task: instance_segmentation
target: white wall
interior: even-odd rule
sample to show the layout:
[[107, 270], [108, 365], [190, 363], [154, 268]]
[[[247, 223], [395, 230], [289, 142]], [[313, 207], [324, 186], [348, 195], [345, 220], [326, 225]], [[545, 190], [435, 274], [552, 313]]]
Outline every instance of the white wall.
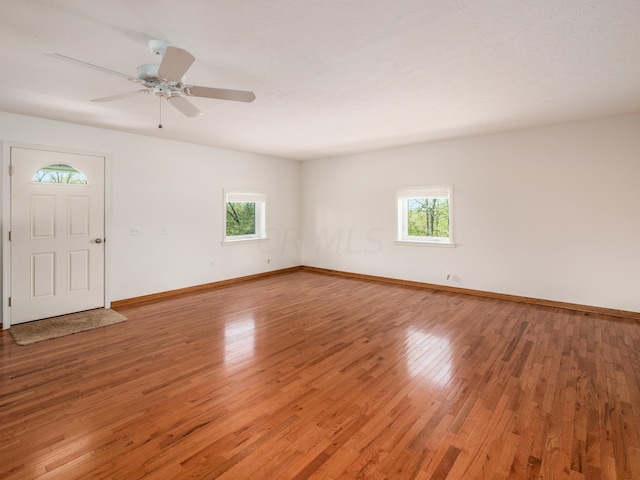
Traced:
[[[108, 263], [110, 300], [130, 298], [302, 264], [339, 270], [634, 311], [640, 310], [640, 115], [495, 135], [430, 143], [337, 158], [300, 162], [182, 143], [0, 112], [0, 140], [108, 154], [111, 159], [111, 228]], [[395, 245], [395, 191], [402, 186], [454, 184], [456, 248]], [[268, 193], [270, 241], [263, 243], [222, 246], [222, 188], [257, 188]], [[140, 227], [142, 235], [129, 236], [129, 226]], [[160, 236], [160, 225], [168, 226], [169, 236]]]
[[[305, 162], [302, 168], [303, 219], [302, 224], [302, 264], [310, 266], [531, 297], [640, 312], [640, 116], [636, 115], [496, 135], [436, 142], [363, 154]], [[399, 245], [394, 242], [396, 230], [395, 190], [402, 187], [434, 184], [454, 184], [454, 222], [456, 247]]]
[[[108, 154], [111, 159], [111, 232], [107, 239], [110, 300], [116, 300], [160, 292], [300, 265], [299, 229], [300, 209], [300, 162], [259, 155], [219, 149], [46, 120], [0, 112], [0, 139], [6, 143], [16, 142]], [[268, 241], [221, 246], [223, 227], [223, 188], [258, 189], [268, 195], [267, 226], [270, 237]], [[138, 226], [142, 232], [139, 236], [129, 236], [130, 226]], [[162, 225], [167, 227], [169, 235], [160, 235]]]

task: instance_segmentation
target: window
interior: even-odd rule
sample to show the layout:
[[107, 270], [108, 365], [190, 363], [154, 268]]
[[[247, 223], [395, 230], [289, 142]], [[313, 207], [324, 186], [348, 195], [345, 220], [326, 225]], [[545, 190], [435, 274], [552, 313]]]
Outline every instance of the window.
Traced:
[[261, 193], [232, 191], [226, 191], [224, 196], [226, 211], [224, 230], [225, 231], [224, 242], [233, 242], [237, 241], [263, 239], [266, 238], [266, 195]]
[[32, 179], [32, 182], [37, 183], [49, 183], [64, 184], [85, 185], [89, 184], [87, 178], [83, 173], [68, 165], [64, 164], [52, 164], [42, 168], [35, 173]]
[[429, 186], [403, 189], [397, 191], [398, 225], [398, 235], [397, 240], [401, 242], [433, 244], [444, 244], [453, 245], [451, 205], [452, 205], [452, 186]]

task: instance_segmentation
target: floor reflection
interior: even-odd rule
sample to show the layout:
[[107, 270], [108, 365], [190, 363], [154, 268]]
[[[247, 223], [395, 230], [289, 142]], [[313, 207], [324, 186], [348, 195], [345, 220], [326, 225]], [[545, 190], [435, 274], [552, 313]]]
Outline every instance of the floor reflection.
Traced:
[[431, 332], [426, 331], [414, 326], [412, 326], [406, 329], [405, 342], [405, 357], [408, 374], [412, 377], [420, 376], [433, 383], [441, 384], [445, 384], [449, 382], [453, 374], [453, 370], [452, 351], [448, 337], [437, 335]]
[[224, 333], [225, 339], [224, 347], [225, 355], [224, 359], [225, 363], [225, 367], [233, 369], [241, 365], [244, 361], [253, 357], [255, 348], [255, 321], [251, 316], [225, 325], [225, 329]]

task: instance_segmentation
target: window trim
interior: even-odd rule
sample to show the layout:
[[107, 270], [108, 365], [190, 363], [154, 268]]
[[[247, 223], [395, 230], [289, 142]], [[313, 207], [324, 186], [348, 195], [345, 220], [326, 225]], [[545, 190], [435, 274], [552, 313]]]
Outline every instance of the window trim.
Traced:
[[[396, 191], [396, 224], [397, 230], [395, 243], [403, 245], [443, 246], [452, 247], [456, 245], [454, 239], [453, 216], [453, 185], [432, 185], [413, 187], [407, 187], [401, 188]], [[449, 237], [433, 237], [408, 235], [408, 213], [407, 200], [411, 198], [447, 198], [449, 202]]]
[[[264, 241], [268, 240], [266, 224], [267, 220], [267, 194], [256, 190], [234, 189], [223, 189], [223, 196], [222, 235], [222, 244], [224, 245]], [[251, 234], [227, 236], [227, 214], [226, 205], [230, 202], [250, 202], [255, 203], [256, 234]]]

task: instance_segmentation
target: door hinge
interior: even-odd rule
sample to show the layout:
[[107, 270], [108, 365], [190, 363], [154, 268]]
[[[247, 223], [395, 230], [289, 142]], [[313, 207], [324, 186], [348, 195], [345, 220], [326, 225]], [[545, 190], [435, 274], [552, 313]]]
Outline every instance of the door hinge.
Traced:
[[14, 167], [13, 165], [9, 165], [9, 174], [11, 177], [14, 173]]
[[10, 297], [8, 297], [8, 306], [11, 307], [12, 305], [12, 298]]
[[10, 230], [8, 233], [8, 239], [10, 243], [12, 240], [12, 233]]

